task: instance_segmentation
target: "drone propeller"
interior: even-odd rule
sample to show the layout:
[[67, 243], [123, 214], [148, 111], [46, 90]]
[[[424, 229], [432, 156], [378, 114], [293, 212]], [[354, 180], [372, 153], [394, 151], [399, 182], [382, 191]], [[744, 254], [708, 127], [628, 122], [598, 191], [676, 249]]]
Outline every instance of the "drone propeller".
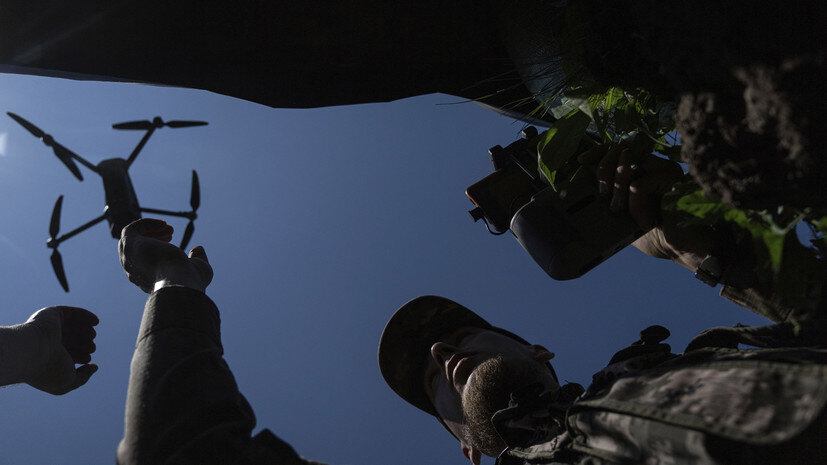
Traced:
[[16, 114], [7, 111], [8, 115], [36, 137], [42, 140], [45, 145], [53, 148], [54, 153], [58, 158], [72, 173], [78, 180], [82, 181], [83, 177], [79, 169], [72, 159], [74, 157], [81, 159], [78, 155], [55, 141], [51, 135], [47, 134], [35, 125]]
[[112, 125], [113, 129], [128, 130], [148, 130], [152, 128], [159, 128], [165, 126], [172, 128], [177, 128], [197, 126], [207, 125], [207, 122], [199, 121], [177, 121], [179, 120], [164, 122], [160, 117], [156, 117], [151, 121], [147, 120], [127, 122], [115, 124]]
[[127, 122], [115, 124], [111, 125], [113, 129], [126, 130], [145, 130], [149, 129], [153, 127], [152, 122], [147, 120], [142, 121]]
[[58, 198], [54, 206], [50, 221], [49, 230], [50, 237], [47, 242], [48, 246], [54, 249], [50, 258], [52, 266], [56, 276], [64, 291], [69, 292], [68, 284], [63, 265], [61, 254], [57, 251], [57, 246], [59, 243], [54, 242], [59, 232], [61, 208], [62, 207], [63, 195], [58, 197]]
[[197, 218], [196, 211], [200, 205], [200, 187], [197, 172], [193, 170], [191, 195], [190, 204], [192, 208], [192, 211], [189, 217], [190, 219], [185, 229], [180, 247], [181, 249], [185, 249], [193, 234], [194, 230], [194, 220]]
[[57, 200], [54, 206], [50, 222], [49, 228], [50, 240], [54, 240], [57, 236], [59, 232], [60, 221], [60, 217], [62, 205], [63, 195], [60, 195]]
[[61, 254], [55, 249], [52, 254], [50, 258], [52, 266], [58, 280], [65, 292], [69, 292], [68, 284], [63, 266]]
[[179, 121], [169, 121], [164, 124], [171, 128], [179, 128], [186, 127], [201, 126], [209, 124], [203, 121]]
[[196, 171], [194, 169], [192, 172], [192, 182], [191, 197], [190, 204], [194, 212], [199, 208], [200, 204], [200, 190], [199, 179]]
[[185, 249], [193, 234], [194, 230], [194, 225], [193, 220], [190, 220], [187, 225], [184, 233], [180, 247], [181, 249]]
[[11, 112], [6, 112], [9, 116], [21, 125], [36, 137], [40, 139], [44, 138], [47, 134], [33, 124], [18, 115]]

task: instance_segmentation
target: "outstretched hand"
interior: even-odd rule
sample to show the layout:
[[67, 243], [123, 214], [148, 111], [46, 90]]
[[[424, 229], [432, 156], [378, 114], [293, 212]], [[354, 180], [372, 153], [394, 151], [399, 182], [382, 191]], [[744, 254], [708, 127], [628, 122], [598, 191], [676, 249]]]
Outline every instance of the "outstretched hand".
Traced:
[[183, 285], [203, 292], [212, 280], [213, 272], [203, 247], [199, 246], [192, 249], [188, 255], [181, 249], [169, 243], [172, 237], [173, 227], [162, 220], [144, 218], [131, 223], [124, 228], [119, 243], [119, 255], [121, 264], [131, 282], [135, 284], [145, 292], [150, 293], [159, 285], [170, 284]]
[[[85, 384], [98, 368], [96, 364], [90, 364], [92, 354], [96, 349], [94, 341], [96, 333], [93, 327], [97, 325], [99, 321], [96, 315], [82, 308], [62, 306], [55, 306], [42, 309], [33, 314], [23, 326], [33, 333], [32, 337], [39, 341], [37, 357], [28, 369], [24, 381], [36, 389], [55, 395], [65, 394]], [[82, 364], [76, 369], [75, 364]]]
[[700, 225], [688, 227], [679, 226], [679, 218], [666, 214], [661, 214], [660, 202], [663, 195], [670, 190], [674, 184], [683, 178], [683, 171], [676, 162], [650, 154], [641, 157], [634, 154], [628, 149], [617, 148], [607, 151], [599, 147], [577, 156], [581, 164], [595, 164], [600, 193], [609, 199], [611, 210], [617, 212], [628, 211], [641, 229], [648, 232], [635, 241], [633, 245], [646, 254], [656, 258], [670, 259], [693, 271], [711, 247], [714, 237], [711, 228]]

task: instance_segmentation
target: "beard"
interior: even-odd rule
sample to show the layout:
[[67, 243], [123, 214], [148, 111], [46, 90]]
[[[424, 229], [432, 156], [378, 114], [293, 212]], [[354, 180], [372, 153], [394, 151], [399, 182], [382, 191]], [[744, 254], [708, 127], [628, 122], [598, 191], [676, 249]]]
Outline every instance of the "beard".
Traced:
[[497, 432], [491, 420], [492, 416], [498, 411], [508, 407], [511, 393], [530, 384], [543, 382], [550, 376], [546, 367], [532, 360], [505, 362], [501, 355], [482, 362], [474, 371], [465, 388], [462, 399], [462, 407], [465, 418], [466, 426], [463, 440], [469, 445], [494, 458], [507, 446]]

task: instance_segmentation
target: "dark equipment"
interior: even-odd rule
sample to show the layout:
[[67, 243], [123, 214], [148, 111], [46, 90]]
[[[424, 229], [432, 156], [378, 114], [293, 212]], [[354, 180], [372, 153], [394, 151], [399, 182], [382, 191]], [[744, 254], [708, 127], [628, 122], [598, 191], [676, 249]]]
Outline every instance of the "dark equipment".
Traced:
[[192, 186], [190, 204], [192, 210], [188, 212], [178, 212], [140, 207], [138, 200], [128, 173], [129, 168], [155, 130], [163, 127], [178, 128], [208, 125], [205, 121], [171, 121], [165, 122], [158, 116], [151, 121], [147, 120], [114, 124], [112, 128], [122, 130], [145, 130], [146, 132], [128, 158], [112, 158], [104, 160], [94, 165], [57, 142], [52, 137], [30, 122], [11, 112], [6, 113], [36, 137], [42, 140], [46, 146], [51, 147], [58, 158], [72, 173], [81, 182], [83, 177], [74, 160], [101, 176], [104, 186], [106, 206], [102, 215], [58, 237], [60, 226], [60, 218], [63, 196], [59, 196], [54, 206], [51, 216], [47, 246], [53, 249], [51, 261], [56, 277], [65, 291], [69, 291], [61, 256], [57, 249], [59, 244], [104, 220], [108, 221], [112, 238], [119, 238], [122, 228], [141, 217], [141, 213], [148, 213], [189, 218], [180, 246], [184, 249], [194, 233], [194, 221], [197, 217], [196, 211], [200, 205], [200, 188], [196, 171], [192, 170]]
[[[466, 194], [477, 207], [469, 212], [474, 222], [483, 219], [492, 234], [498, 235], [510, 230], [517, 240], [548, 275], [557, 281], [578, 278], [634, 241], [644, 233], [627, 213], [611, 213], [608, 200], [598, 195], [596, 176], [586, 167], [574, 168], [570, 184], [557, 192], [540, 180], [537, 164], [536, 139], [537, 129], [529, 126], [522, 133], [522, 138], [503, 148], [498, 145], [489, 150], [495, 172], [468, 188]], [[580, 147], [581, 153], [590, 147], [585, 140]]]

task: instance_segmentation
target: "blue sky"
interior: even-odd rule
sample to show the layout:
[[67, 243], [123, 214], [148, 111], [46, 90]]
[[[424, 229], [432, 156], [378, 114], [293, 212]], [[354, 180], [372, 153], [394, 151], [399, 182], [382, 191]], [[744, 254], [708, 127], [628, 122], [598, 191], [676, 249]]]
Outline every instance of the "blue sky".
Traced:
[[[59, 195], [64, 195], [61, 230], [65, 232], [101, 214], [104, 204], [100, 178], [82, 167], [86, 180], [78, 183], [43, 144], [3, 114], [8, 110], [24, 117], [91, 162], [128, 156], [143, 132], [111, 130], [111, 123], [155, 117], [206, 120], [209, 127], [158, 130], [129, 171], [142, 206], [187, 211], [192, 168], [198, 171], [203, 192], [192, 245], [204, 245], [216, 274], [208, 293], [221, 310], [225, 357], [258, 417], [259, 428], [267, 427], [309, 458], [335, 464], [465, 464], [458, 447], [434, 420], [398, 399], [383, 382], [376, 361], [376, 346], [383, 326], [396, 307], [419, 294], [446, 295], [479, 312], [484, 317], [556, 352], [555, 368], [562, 379], [586, 384], [617, 350], [636, 340], [641, 329], [659, 323], [672, 330], [671, 344], [677, 352], [698, 332], [713, 325], [764, 324], [763, 320], [725, 300], [678, 265], [652, 259], [629, 247], [576, 281], [556, 282], [547, 277], [510, 235], [494, 237], [469, 219], [465, 188], [491, 172], [487, 148], [516, 140], [521, 124], [449, 95], [430, 95], [388, 103], [304, 110], [275, 109], [203, 91], [139, 85], [89, 82], [0, 74], [0, 293], [0, 324], [19, 324], [40, 307], [61, 304], [85, 307], [101, 317], [93, 360], [101, 367], [85, 387], [58, 398], [22, 385], [0, 389], [0, 465], [112, 463], [123, 429], [123, 411], [131, 356], [146, 295], [128, 282], [118, 264], [116, 244], [104, 222], [60, 246], [72, 293], [64, 294], [52, 272], [45, 243], [52, 206]], [[178, 242], [187, 220], [171, 219]]]

